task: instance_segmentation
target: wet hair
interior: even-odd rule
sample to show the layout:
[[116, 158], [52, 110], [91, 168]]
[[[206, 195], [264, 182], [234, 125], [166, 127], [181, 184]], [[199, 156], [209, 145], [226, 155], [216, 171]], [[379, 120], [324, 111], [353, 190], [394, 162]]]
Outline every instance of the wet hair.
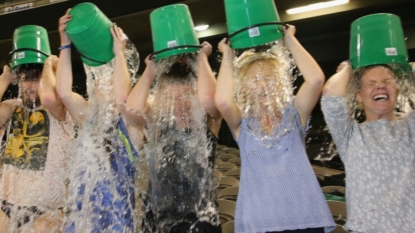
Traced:
[[378, 67], [382, 67], [387, 69], [394, 73], [394, 71], [391, 66], [384, 64], [380, 64], [376, 65], [372, 65], [357, 69], [353, 71], [351, 75], [352, 75], [351, 80], [353, 82], [349, 82], [352, 86], [349, 87], [353, 93], [355, 93], [359, 91], [361, 89], [362, 85], [362, 78], [366, 72], [373, 68]]
[[43, 64], [22, 64], [24, 65], [20, 65], [14, 68], [13, 71], [16, 75], [18, 80], [31, 80], [31, 81], [35, 80], [39, 80], [43, 70]]
[[166, 77], [164, 78], [181, 79], [185, 79], [191, 77], [196, 78], [197, 62], [197, 53], [188, 53], [166, 58], [161, 60], [157, 62], [157, 68], [159, 75]]

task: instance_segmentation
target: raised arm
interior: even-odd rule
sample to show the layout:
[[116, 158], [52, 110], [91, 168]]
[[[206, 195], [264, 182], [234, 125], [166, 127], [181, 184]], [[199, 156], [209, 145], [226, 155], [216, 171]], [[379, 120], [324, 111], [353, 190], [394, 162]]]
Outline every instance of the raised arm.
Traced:
[[145, 61], [146, 65], [146, 69], [132, 90], [127, 99], [127, 109], [132, 109], [135, 113], [130, 112], [132, 111], [127, 111], [128, 113], [127, 121], [133, 124], [138, 125], [142, 125], [146, 123], [145, 116], [147, 114], [151, 111], [151, 104], [148, 99], [151, 86], [156, 76], [156, 72], [154, 63], [150, 59], [148, 55]]
[[234, 56], [233, 52], [230, 47], [226, 42], [226, 37], [218, 45], [219, 50], [223, 55], [217, 82], [216, 90], [215, 95], [215, 104], [217, 108], [229, 126], [232, 130], [236, 137], [239, 137], [239, 129], [242, 118], [240, 109], [236, 104], [233, 97], [234, 81], [234, 74], [233, 76], [234, 68], [233, 64]]
[[113, 84], [115, 100], [116, 104], [124, 119], [126, 119], [130, 118], [129, 113], [126, 109], [126, 104], [128, 96], [131, 90], [131, 80], [127, 65], [127, 62], [125, 57], [126, 39], [123, 34], [123, 30], [115, 24], [110, 29], [114, 40], [113, 49], [115, 56], [115, 63], [113, 79]]
[[[72, 117], [79, 123], [85, 123], [89, 117], [90, 111], [89, 106], [87, 102], [83, 97], [78, 94], [73, 92], [72, 89], [73, 75], [72, 77], [71, 54], [71, 48], [69, 47], [64, 49], [61, 49], [57, 69], [57, 91], [60, 98], [62, 102]], [[71, 20], [71, 15], [68, 14], [69, 10], [59, 20], [59, 30], [61, 41], [61, 46], [67, 46], [71, 44], [71, 41], [68, 36], [65, 30], [68, 22]]]
[[[0, 100], [2, 99], [4, 94], [8, 87], [15, 77], [14, 76], [10, 71], [10, 69], [6, 64], [3, 68], [3, 72], [0, 76]], [[3, 129], [2, 128], [9, 119], [13, 111], [13, 107], [10, 101], [8, 100], [7, 100], [0, 103], [0, 129]]]
[[296, 28], [290, 24], [285, 30], [285, 35], [284, 40], [286, 46], [292, 54], [298, 68], [302, 74], [304, 81], [299, 90], [296, 96], [294, 104], [298, 112], [303, 126], [307, 124], [308, 119], [313, 109], [319, 100], [322, 90], [324, 84], [325, 78], [324, 74], [321, 69], [317, 63], [313, 58], [303, 47], [299, 42], [294, 35], [295, 35]]
[[216, 80], [214, 76], [213, 72], [208, 62], [208, 57], [212, 52], [212, 46], [207, 42], [203, 42], [202, 45], [203, 46], [200, 50], [198, 58], [198, 74], [199, 72], [197, 83], [197, 89], [199, 101], [204, 109], [211, 115], [211, 117], [216, 119], [221, 117], [220, 113], [216, 108], [214, 99], [215, 95], [216, 85]]
[[344, 61], [338, 66], [336, 74], [330, 77], [324, 86], [323, 92], [323, 96], [344, 96], [346, 92], [347, 86], [351, 76], [351, 73], [352, 69], [350, 63], [346, 61]]
[[58, 120], [65, 120], [66, 110], [56, 91], [56, 80], [55, 73], [57, 65], [59, 59], [55, 56], [49, 56], [45, 61], [40, 81], [40, 85], [38, 91], [40, 100], [42, 105], [47, 108], [54, 117]]

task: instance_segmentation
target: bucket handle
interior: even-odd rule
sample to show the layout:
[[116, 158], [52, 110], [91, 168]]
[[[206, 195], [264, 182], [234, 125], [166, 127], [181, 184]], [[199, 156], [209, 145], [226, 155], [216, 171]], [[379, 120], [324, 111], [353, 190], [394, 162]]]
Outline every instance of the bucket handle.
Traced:
[[9, 62], [12, 55], [17, 52], [24, 51], [29, 51], [41, 53], [43, 55], [47, 57], [51, 56], [50, 55], [45, 53], [42, 51], [36, 49], [30, 48], [20, 48], [15, 50], [14, 50], [10, 52], [6, 58], [6, 63], [10, 68], [10, 62]]
[[228, 39], [229, 40], [236, 35], [242, 32], [250, 29], [253, 28], [261, 26], [270, 25], [281, 25], [287, 27], [288, 27], [288, 24], [280, 22], [263, 22], [265, 23], [260, 23], [249, 26], [236, 31], [231, 34], [229, 34]]
[[106, 62], [99, 61], [91, 58], [83, 54], [77, 50], [77, 53], [82, 57], [93, 62], [94, 62], [98, 63], [102, 65], [106, 64]]
[[176, 46], [160, 50], [156, 52], [150, 54], [149, 58], [151, 59], [149, 60], [153, 60], [156, 55], [163, 52], [175, 49], [182, 48], [201, 48], [204, 46], [198, 45], [183, 45], [179, 46]]

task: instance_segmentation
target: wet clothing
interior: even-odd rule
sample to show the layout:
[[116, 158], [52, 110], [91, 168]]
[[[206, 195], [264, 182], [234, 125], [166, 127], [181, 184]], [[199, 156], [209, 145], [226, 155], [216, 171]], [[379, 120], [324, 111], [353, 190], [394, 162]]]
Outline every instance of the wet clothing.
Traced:
[[[133, 145], [128, 136], [127, 129], [122, 118], [121, 118], [117, 126], [117, 137], [111, 142], [107, 142], [116, 147], [109, 155], [112, 176], [103, 179], [97, 182], [91, 193], [89, 193], [89, 202], [85, 202], [85, 194], [86, 184], [82, 183], [75, 189], [78, 190], [76, 199], [76, 209], [71, 209], [71, 214], [77, 215], [77, 219], [82, 218], [85, 213], [91, 212], [93, 216], [84, 216], [93, 224], [91, 232], [134, 232], [134, 209], [135, 205], [134, 198], [134, 177], [135, 171], [133, 161], [138, 155]], [[67, 223], [65, 232], [85, 232], [85, 229], [77, 229], [76, 222], [71, 221]], [[116, 194], [110, 187], [116, 186]], [[85, 172], [80, 174], [81, 177], [86, 176]], [[78, 139], [82, 138], [82, 134]]]
[[4, 150], [0, 158], [0, 163], [2, 171], [0, 185], [0, 199], [11, 206], [19, 206], [25, 208], [30, 208], [34, 206], [43, 211], [55, 211], [59, 208], [64, 206], [65, 155], [68, 143], [72, 136], [72, 126], [69, 114], [66, 118], [66, 121], [58, 121], [51, 115], [47, 109], [41, 108], [30, 110], [22, 107], [16, 106], [12, 115], [7, 131], [7, 140], [3, 146]]
[[324, 228], [311, 228], [311, 229], [295, 230], [291, 230], [275, 232], [266, 232], [269, 233], [324, 233]]
[[322, 97], [321, 104], [323, 112], [330, 131], [346, 170], [346, 188], [347, 209], [348, 213], [346, 227], [352, 231], [368, 233], [391, 233], [395, 232], [404, 233], [415, 232], [415, 217], [414, 213], [415, 207], [415, 111], [411, 111], [405, 117], [391, 121], [384, 119], [369, 122], [359, 123], [351, 117], [348, 111], [346, 99], [342, 97]]
[[[195, 205], [200, 210], [205, 208], [212, 203], [217, 211], [216, 195], [215, 190], [207, 190], [213, 185], [207, 184], [205, 194], [200, 193], [200, 182], [204, 177], [213, 183], [213, 175], [212, 171], [214, 164], [216, 145], [217, 139], [209, 130], [207, 136], [210, 143], [211, 151], [207, 161], [210, 174], [206, 175], [206, 168], [201, 167], [201, 164], [197, 163], [190, 164], [182, 157], [189, 152], [185, 142], [189, 137], [193, 137], [189, 129], [181, 140], [174, 140], [163, 147], [163, 156], [170, 158], [165, 167], [160, 169], [155, 173], [149, 173], [154, 175], [150, 180], [147, 196], [144, 203], [145, 218], [143, 222], [143, 228], [144, 232], [187, 233], [193, 232], [204, 233], [221, 233], [221, 226], [212, 224], [212, 222], [219, 222], [219, 216], [215, 213], [202, 219], [197, 214], [195, 210]], [[156, 181], [162, 190], [156, 190], [153, 186]], [[167, 130], [161, 134], [165, 135], [170, 131]], [[190, 178], [183, 174], [190, 174]], [[187, 173], [183, 170], [192, 170]], [[197, 153], [194, 150], [190, 153]]]
[[305, 141], [306, 129], [301, 125], [300, 118], [292, 100], [284, 112], [280, 125], [279, 132], [286, 130], [285, 134], [275, 143], [268, 147], [261, 144], [261, 139], [253, 135], [249, 130], [247, 124], [247, 119], [243, 118], [240, 127], [240, 134], [238, 139], [235, 138], [239, 146], [241, 159], [241, 170], [240, 183], [235, 216], [235, 233], [272, 232], [313, 228], [325, 228], [325, 232], [331, 231], [335, 226], [329, 209], [305, 150]]
[[[12, 218], [12, 215], [16, 222], [17, 228], [19, 228], [23, 225], [28, 223], [32, 221], [45, 213], [46, 212], [42, 211], [35, 206], [26, 207], [24, 206], [16, 206], [4, 200], [3, 200], [0, 208], [6, 215], [7, 217]], [[16, 215], [18, 216], [13, 216]]]

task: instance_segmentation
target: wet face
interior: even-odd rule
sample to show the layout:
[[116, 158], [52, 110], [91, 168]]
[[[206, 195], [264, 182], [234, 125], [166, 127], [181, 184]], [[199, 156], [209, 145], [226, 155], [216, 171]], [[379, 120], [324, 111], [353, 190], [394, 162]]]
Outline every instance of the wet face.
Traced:
[[27, 107], [31, 108], [40, 105], [40, 102], [38, 94], [39, 83], [39, 79], [29, 80], [21, 79], [19, 82], [20, 87], [22, 95], [23, 104]]
[[167, 91], [169, 92], [169, 96], [171, 96], [173, 101], [174, 101], [173, 108], [173, 114], [176, 120], [176, 122], [179, 126], [183, 127], [187, 127], [189, 125], [189, 121], [191, 116], [191, 99], [192, 91], [189, 87], [182, 85], [179, 85], [175, 86], [171, 86]]
[[[248, 85], [247, 83], [248, 90], [253, 94], [252, 96], [257, 99], [257, 100], [262, 107], [268, 106], [268, 105], [272, 104], [272, 99], [274, 98], [272, 94], [274, 88], [269, 86], [269, 85], [275, 77], [276, 74], [275, 67], [271, 62], [266, 62], [263, 61], [252, 64], [247, 70], [246, 75], [248, 79]], [[282, 88], [281, 83], [277, 83], [276, 91]]]
[[399, 92], [396, 86], [394, 73], [390, 69], [381, 66], [377, 66], [370, 69], [365, 72], [361, 79], [361, 85], [360, 89], [356, 94], [356, 98], [358, 102], [363, 104], [364, 109], [366, 113], [382, 114], [393, 113], [396, 105]]

